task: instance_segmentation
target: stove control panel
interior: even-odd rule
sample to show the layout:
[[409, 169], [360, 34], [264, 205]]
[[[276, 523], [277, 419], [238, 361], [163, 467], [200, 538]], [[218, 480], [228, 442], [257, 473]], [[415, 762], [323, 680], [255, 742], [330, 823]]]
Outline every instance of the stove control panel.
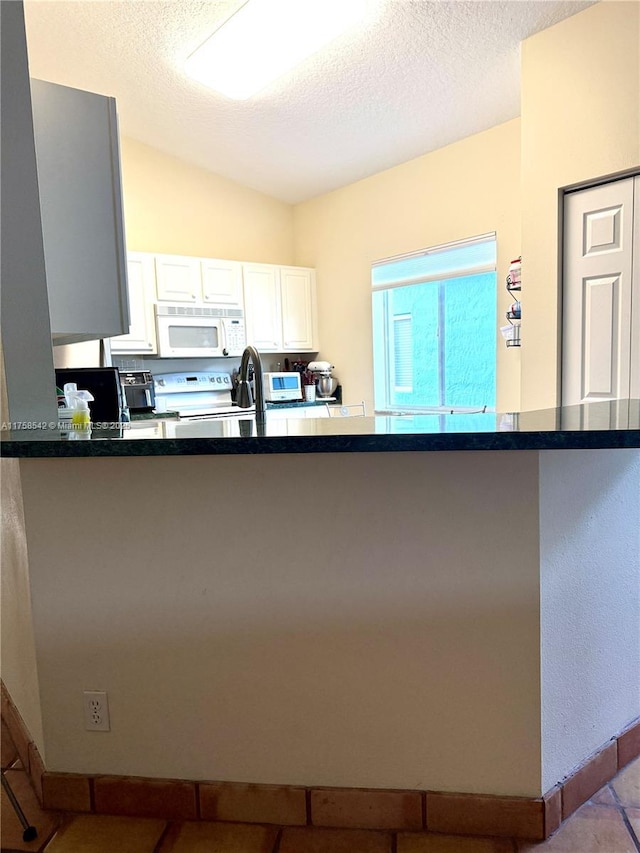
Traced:
[[157, 393], [166, 395], [178, 393], [230, 391], [232, 385], [230, 374], [221, 372], [194, 372], [190, 373], [175, 373], [158, 375], [154, 377], [154, 383]]

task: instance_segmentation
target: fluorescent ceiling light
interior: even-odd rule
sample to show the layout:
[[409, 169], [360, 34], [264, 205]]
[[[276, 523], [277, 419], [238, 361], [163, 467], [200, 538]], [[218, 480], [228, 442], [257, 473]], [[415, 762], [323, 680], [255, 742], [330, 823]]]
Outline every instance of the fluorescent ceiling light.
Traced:
[[317, 51], [360, 20], [364, 14], [367, 0], [249, 0], [185, 61], [185, 70], [189, 76], [233, 99], [242, 100], [246, 99]]

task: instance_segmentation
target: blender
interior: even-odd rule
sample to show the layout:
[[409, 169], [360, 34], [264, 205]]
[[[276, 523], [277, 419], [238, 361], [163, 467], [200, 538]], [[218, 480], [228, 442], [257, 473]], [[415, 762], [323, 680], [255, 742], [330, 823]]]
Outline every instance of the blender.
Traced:
[[313, 361], [308, 364], [307, 369], [315, 374], [317, 387], [318, 397], [321, 399], [333, 399], [332, 394], [337, 385], [337, 381], [332, 377], [331, 372], [334, 366], [330, 363], [326, 361]]

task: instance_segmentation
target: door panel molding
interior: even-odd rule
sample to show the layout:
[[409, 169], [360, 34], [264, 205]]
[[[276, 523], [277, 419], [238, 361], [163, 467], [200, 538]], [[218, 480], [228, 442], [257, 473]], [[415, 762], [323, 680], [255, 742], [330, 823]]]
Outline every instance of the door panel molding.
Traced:
[[583, 329], [582, 342], [583, 346], [582, 359], [583, 370], [582, 395], [584, 400], [607, 399], [615, 395], [618, 377], [617, 373], [619, 342], [618, 328], [619, 322], [619, 304], [620, 282], [619, 276], [610, 276], [587, 279], [583, 281]]

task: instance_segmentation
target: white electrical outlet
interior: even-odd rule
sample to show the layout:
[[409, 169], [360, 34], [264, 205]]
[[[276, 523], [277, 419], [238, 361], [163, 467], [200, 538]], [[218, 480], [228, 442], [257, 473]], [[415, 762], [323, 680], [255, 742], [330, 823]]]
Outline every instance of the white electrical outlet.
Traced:
[[104, 691], [83, 691], [85, 729], [89, 731], [110, 731], [110, 724], [107, 693]]

